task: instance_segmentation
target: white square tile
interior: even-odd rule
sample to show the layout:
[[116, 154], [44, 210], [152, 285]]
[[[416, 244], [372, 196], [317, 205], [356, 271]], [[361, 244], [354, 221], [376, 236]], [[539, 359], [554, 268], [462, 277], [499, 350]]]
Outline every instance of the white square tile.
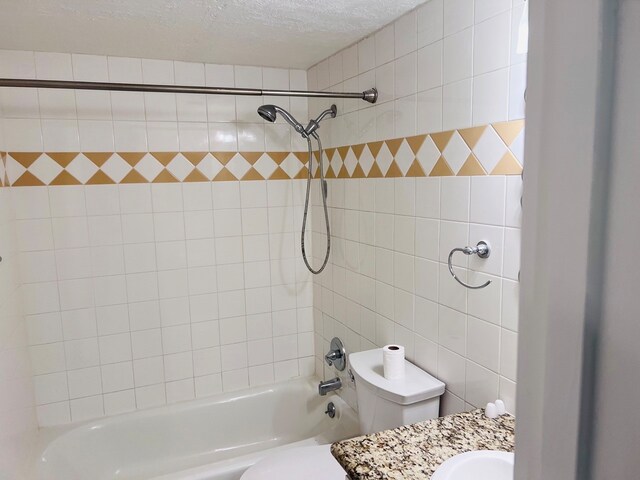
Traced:
[[8, 138], [6, 145], [11, 151], [24, 151], [28, 152], [43, 151], [43, 140], [40, 119], [4, 119], [3, 123], [5, 138]]
[[36, 404], [40, 405], [68, 400], [69, 396], [66, 373], [62, 372], [45, 375], [33, 376]]
[[223, 391], [222, 376], [218, 373], [219, 374], [208, 375], [195, 378], [195, 392], [196, 398], [200, 398], [220, 393]]
[[249, 387], [248, 374], [248, 370], [245, 368], [236, 370], [228, 371], [223, 371], [222, 376], [223, 388], [225, 392], [233, 391], [238, 390]]
[[154, 214], [154, 222], [155, 240], [158, 242], [185, 240], [185, 231], [184, 214], [180, 212], [168, 212], [166, 213], [162, 213]]
[[[467, 279], [470, 284], [475, 285], [481, 285], [488, 281], [492, 281], [488, 286], [480, 290], [468, 291], [468, 313], [474, 316], [494, 324], [500, 324], [501, 314], [501, 299], [502, 279], [477, 272], [469, 271]], [[483, 294], [478, 293], [482, 290]]]
[[87, 338], [89, 339], [75, 340], [65, 342], [64, 346], [66, 358], [66, 364], [68, 369], [87, 368], [85, 367], [97, 366], [99, 363], [99, 352], [98, 343], [96, 338]]
[[416, 216], [421, 217], [439, 219], [440, 217], [440, 179], [436, 178], [416, 178]]
[[108, 335], [127, 332], [129, 331], [129, 318], [128, 309], [126, 304], [105, 306], [96, 308], [96, 318], [99, 335]]
[[94, 396], [76, 399], [70, 401], [71, 415], [72, 422], [77, 422], [91, 419], [101, 417], [104, 415], [104, 407], [102, 395]]
[[461, 81], [445, 85], [442, 92], [442, 128], [446, 130], [453, 129], [466, 128], [472, 126], [472, 79], [467, 79]]
[[417, 40], [418, 48], [428, 45], [443, 38], [444, 4], [443, 0], [432, 0], [427, 2], [416, 10], [417, 14]]
[[34, 375], [50, 373], [62, 371], [66, 370], [65, 361], [65, 353], [64, 344], [61, 342], [43, 345], [33, 346], [29, 348], [29, 353]]
[[135, 389], [136, 402], [137, 408], [141, 409], [154, 407], [166, 404], [166, 396], [164, 383], [158, 385], [151, 385]]
[[519, 280], [520, 268], [520, 248], [521, 244], [520, 235], [520, 229], [506, 228], [504, 238], [504, 276], [514, 280]]
[[36, 315], [31, 315], [26, 317], [27, 325], [27, 333], [29, 345], [34, 345], [58, 342], [63, 339], [62, 332], [62, 328], [60, 314], [56, 312], [55, 312]]
[[469, 217], [471, 222], [488, 224], [500, 226], [504, 224], [506, 177], [472, 177], [471, 182], [470, 211]]
[[503, 121], [508, 120], [509, 88], [509, 69], [505, 68], [489, 73], [474, 77], [473, 82], [473, 124], [478, 125]]
[[371, 69], [375, 66], [375, 43], [374, 36], [369, 36], [362, 40], [358, 44], [358, 57], [359, 73], [363, 73]]
[[437, 262], [418, 258], [415, 258], [415, 290], [416, 294], [432, 301], [437, 302], [438, 300], [438, 293], [439, 271]]
[[193, 366], [192, 351], [185, 352], [164, 356], [164, 368], [166, 381], [173, 381], [193, 377]]
[[476, 407], [479, 407], [496, 399], [498, 395], [498, 388], [499, 378], [497, 374], [473, 362], [466, 361], [466, 392], [465, 401]]
[[418, 91], [429, 90], [443, 85], [443, 42], [439, 41], [420, 49], [417, 53], [417, 59]]
[[84, 187], [76, 186], [57, 186], [55, 187], [50, 187], [49, 191], [51, 214], [54, 217], [81, 216], [86, 215], [86, 210], [85, 191]]
[[38, 79], [61, 80], [73, 80], [72, 58], [70, 54], [42, 52], [35, 52], [35, 68]]
[[415, 252], [416, 256], [433, 260], [438, 260], [439, 244], [439, 224], [438, 220], [417, 218], [416, 220], [415, 241]]
[[455, 82], [471, 77], [473, 70], [473, 29], [469, 28], [445, 38], [443, 48], [443, 83], [447, 84]]
[[195, 393], [194, 380], [192, 379], [179, 380], [181, 381], [169, 382], [166, 384], [167, 400], [168, 404], [195, 399]]
[[517, 334], [505, 329], [501, 329], [501, 336], [500, 361], [500, 374], [515, 382], [517, 374]]
[[444, 35], [447, 36], [464, 29], [473, 25], [474, 13], [474, 0], [448, 0], [444, 2]]
[[46, 282], [48, 283], [26, 284], [22, 286], [22, 291], [24, 306], [25, 314], [33, 314], [53, 312], [59, 310], [60, 306], [58, 285], [54, 282]]
[[417, 15], [415, 11], [411, 11], [398, 19], [395, 23], [395, 56], [400, 57], [416, 50], [417, 48]]
[[93, 395], [101, 394], [102, 390], [100, 370], [98, 367], [94, 367], [75, 370], [67, 371], [69, 393], [70, 399], [86, 397]]
[[164, 353], [167, 354], [177, 353], [191, 350], [191, 330], [190, 325], [177, 325], [179, 326], [165, 327], [162, 329], [163, 349]]
[[131, 344], [131, 336], [128, 333], [120, 334], [99, 337], [100, 353], [100, 359], [102, 364], [116, 363], [118, 362], [129, 361], [132, 359]]
[[525, 118], [525, 111], [526, 103], [525, 99], [526, 87], [526, 63], [522, 63], [511, 66], [509, 80], [509, 120], [520, 119]]
[[133, 411], [136, 407], [136, 403], [135, 394], [133, 389], [132, 389], [111, 393], [103, 395], [105, 414], [108, 415], [115, 415]]
[[161, 329], [151, 329], [149, 330], [144, 330], [135, 332], [131, 332], [131, 338], [133, 358], [136, 359], [155, 357], [163, 354]]
[[395, 82], [395, 97], [398, 98], [413, 94], [417, 92], [417, 56], [415, 52], [406, 55], [395, 60]]
[[193, 353], [194, 373], [196, 377], [204, 375], [208, 375], [221, 372], [220, 348], [218, 347], [196, 350]]
[[484, 0], [475, 2], [475, 22], [479, 23], [498, 14], [510, 9], [512, 5], [509, 0]]
[[20, 277], [23, 283], [49, 282], [57, 280], [57, 273], [55, 256], [53, 251], [39, 251], [35, 252], [24, 252], [20, 254], [19, 262], [20, 272]]
[[[119, 215], [105, 215], [103, 216], [96, 216], [88, 217], [89, 241], [92, 246], [109, 245], [117, 245], [122, 244], [122, 227], [120, 217]], [[54, 233], [55, 231], [55, 223], [54, 225]]]
[[[358, 74], [358, 46], [359, 45], [355, 44], [345, 49], [342, 53], [343, 67], [343, 77], [346, 79], [354, 77]], [[311, 88], [310, 84], [306, 85]]]
[[443, 178], [441, 181], [441, 196], [440, 200], [441, 210], [441, 218], [446, 220], [461, 221], [465, 222], [468, 221], [470, 192], [470, 178]]
[[93, 284], [90, 278], [79, 279], [63, 281], [59, 282], [60, 306], [62, 310], [70, 310], [93, 307], [94, 305], [94, 297]]
[[517, 282], [503, 279], [502, 284], [503, 291], [502, 292], [502, 310], [501, 315], [503, 327], [508, 328], [514, 331], [518, 331], [519, 299], [519, 285]]
[[511, 12], [507, 11], [476, 25], [474, 34], [473, 63], [473, 69], [474, 75], [480, 75], [495, 70], [505, 68], [509, 66], [510, 32]]
[[395, 51], [394, 47], [395, 43], [394, 24], [390, 24], [375, 33], [375, 53], [376, 65], [379, 66], [392, 61], [395, 57]]
[[136, 387], [139, 387], [156, 384], [164, 382], [164, 366], [162, 356], [137, 360], [133, 361], [134, 377]]
[[145, 116], [144, 95], [142, 92], [111, 92], [111, 101], [112, 115], [114, 120], [125, 121], [135, 121], [144, 122], [146, 118]]
[[500, 357], [500, 328], [496, 325], [475, 318], [469, 315], [468, 319], [467, 342], [467, 357], [471, 360], [493, 371], [497, 371], [499, 367]]
[[136, 151], [141, 152], [148, 151], [146, 123], [138, 121], [114, 121], [114, 129], [115, 147], [117, 151]]
[[465, 358], [447, 349], [440, 346], [438, 349], [438, 378], [445, 382], [448, 391], [461, 397], [465, 396], [465, 377], [466, 371]]
[[97, 328], [95, 312], [94, 308], [85, 309], [66, 311], [62, 312], [61, 315], [62, 326], [65, 340], [70, 340], [94, 337], [97, 335]]
[[134, 378], [132, 362], [123, 362], [104, 366], [101, 367], [102, 382], [103, 388], [103, 392], [107, 393], [120, 391], [134, 388]]

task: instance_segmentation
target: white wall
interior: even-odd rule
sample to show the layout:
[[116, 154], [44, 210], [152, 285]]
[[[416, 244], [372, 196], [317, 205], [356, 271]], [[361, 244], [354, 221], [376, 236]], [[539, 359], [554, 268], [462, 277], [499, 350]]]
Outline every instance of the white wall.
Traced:
[[[313, 373], [312, 283], [299, 257], [297, 233], [301, 219], [302, 180], [45, 186], [14, 188], [21, 272], [30, 356], [33, 364], [38, 419], [41, 426], [77, 421], [170, 403]], [[255, 110], [270, 98], [16, 89], [2, 89], [8, 152], [290, 151], [296, 147], [287, 124], [265, 125]], [[307, 77], [303, 71], [77, 55], [0, 51], [0, 76], [193, 84], [305, 89]], [[277, 100], [301, 118], [307, 117], [306, 100]], [[52, 179], [50, 162], [32, 166], [40, 177]], [[9, 173], [13, 181], [25, 170]]]
[[[326, 377], [335, 375], [321, 360], [334, 334], [341, 337], [352, 352], [392, 343], [405, 344], [408, 358], [448, 384], [441, 410], [445, 414], [480, 406], [501, 396], [515, 413], [521, 180], [520, 176], [492, 176], [329, 180], [333, 243], [331, 262], [324, 274], [314, 278], [314, 315], [316, 338], [317, 371]], [[307, 73], [310, 88], [355, 90], [376, 85], [380, 92], [379, 103], [372, 106], [356, 101], [337, 102], [339, 115], [322, 133], [333, 147], [443, 131], [523, 118], [526, 56], [515, 53], [516, 35], [523, 4], [509, 1], [485, 2], [432, 0], [373, 35], [314, 66]], [[493, 284], [482, 290], [468, 290], [456, 283], [447, 270], [446, 261], [450, 249], [474, 244], [487, 239], [494, 249], [490, 259], [455, 257], [461, 277], [476, 285], [490, 278]], [[323, 223], [318, 206], [314, 212], [314, 252], [319, 263], [324, 250]], [[311, 113], [326, 108], [327, 101], [310, 101]], [[354, 389], [344, 390], [347, 399], [354, 405]]]
[[[37, 429], [30, 362], [27, 347], [27, 335], [22, 311], [18, 261], [18, 245], [16, 239], [16, 224], [10, 187], [0, 186], [0, 272], [0, 479], [6, 480], [22, 478], [21, 474]], [[0, 152], [4, 152], [5, 140], [0, 127]], [[0, 176], [4, 178], [4, 165], [0, 159]]]

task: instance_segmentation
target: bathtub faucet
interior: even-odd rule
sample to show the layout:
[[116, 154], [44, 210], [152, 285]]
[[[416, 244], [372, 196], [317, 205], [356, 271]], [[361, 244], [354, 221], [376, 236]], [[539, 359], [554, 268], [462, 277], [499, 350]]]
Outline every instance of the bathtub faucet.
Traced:
[[338, 377], [332, 379], [320, 382], [318, 386], [318, 391], [319, 395], [324, 396], [329, 392], [337, 390], [342, 387], [341, 379]]

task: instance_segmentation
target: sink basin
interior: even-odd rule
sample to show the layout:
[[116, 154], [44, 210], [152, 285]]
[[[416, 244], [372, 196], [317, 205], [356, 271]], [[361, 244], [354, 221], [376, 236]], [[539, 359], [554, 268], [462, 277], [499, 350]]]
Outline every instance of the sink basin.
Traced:
[[488, 450], [482, 450], [463, 453], [450, 458], [440, 465], [431, 478], [431, 480], [512, 480], [514, 476], [514, 454], [508, 452]]

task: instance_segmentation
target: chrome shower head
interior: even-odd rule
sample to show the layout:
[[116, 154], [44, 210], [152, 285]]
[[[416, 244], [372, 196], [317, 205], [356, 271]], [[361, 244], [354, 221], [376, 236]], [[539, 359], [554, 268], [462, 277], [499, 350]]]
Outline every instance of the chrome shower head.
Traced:
[[263, 105], [258, 108], [258, 113], [263, 119], [272, 123], [276, 121], [277, 114], [280, 114], [296, 131], [306, 137], [304, 128], [290, 113], [280, 107], [276, 105]]
[[272, 123], [275, 122], [277, 114], [276, 113], [276, 109], [274, 105], [263, 105], [258, 108], [258, 113], [263, 119]]

